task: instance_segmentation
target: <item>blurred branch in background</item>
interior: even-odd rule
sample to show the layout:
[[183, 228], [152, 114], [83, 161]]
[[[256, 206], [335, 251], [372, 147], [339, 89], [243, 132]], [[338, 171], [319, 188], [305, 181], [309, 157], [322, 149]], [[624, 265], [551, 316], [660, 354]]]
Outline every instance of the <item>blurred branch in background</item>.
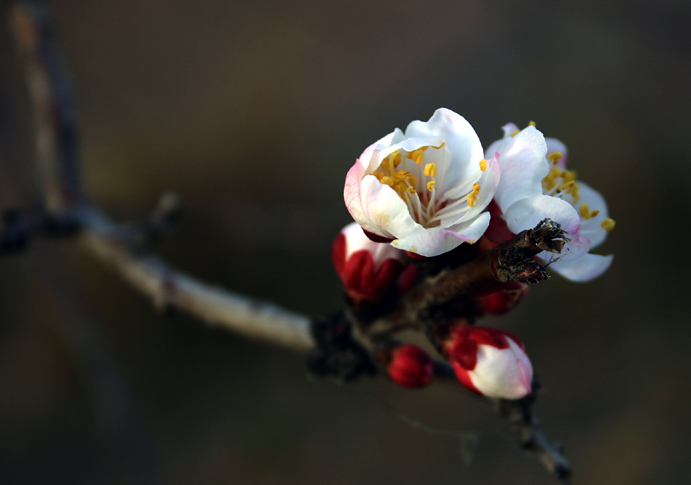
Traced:
[[[35, 236], [55, 237], [76, 235], [87, 251], [112, 268], [135, 288], [146, 295], [161, 309], [173, 308], [181, 310], [206, 322], [249, 337], [303, 352], [315, 347], [310, 318], [289, 311], [270, 303], [245, 297], [206, 284], [180, 272], [157, 257], [150, 248], [159, 236], [166, 233], [168, 226], [175, 223], [179, 212], [177, 199], [166, 196], [148, 220], [137, 224], [116, 224], [89, 200], [81, 183], [79, 164], [78, 126], [69, 79], [61, 59], [51, 15], [42, 1], [14, 2], [6, 11], [12, 24], [17, 49], [24, 64], [27, 85], [35, 122], [35, 158], [43, 179], [44, 209], [37, 211], [14, 211], [8, 219], [0, 239], [0, 248], [6, 253], [21, 249]], [[571, 473], [570, 466], [559, 449], [545, 438], [531, 409], [536, 392], [526, 398], [516, 401], [485, 399], [511, 425], [521, 447], [535, 455], [557, 478], [567, 481]], [[133, 405], [112, 364], [100, 349], [99, 339], [87, 330], [93, 326], [71, 304], [66, 313], [74, 316], [78, 347], [87, 365], [97, 359], [94, 379], [108, 383], [105, 387], [96, 386], [100, 395], [116, 392], [125, 404], [111, 416], [112, 424], [119, 429], [120, 420], [132, 421]], [[451, 375], [447, 363], [436, 363], [439, 378]], [[67, 271], [53, 264], [54, 272]], [[58, 298], [75, 298], [62, 292]], [[125, 439], [136, 439], [124, 431]]]

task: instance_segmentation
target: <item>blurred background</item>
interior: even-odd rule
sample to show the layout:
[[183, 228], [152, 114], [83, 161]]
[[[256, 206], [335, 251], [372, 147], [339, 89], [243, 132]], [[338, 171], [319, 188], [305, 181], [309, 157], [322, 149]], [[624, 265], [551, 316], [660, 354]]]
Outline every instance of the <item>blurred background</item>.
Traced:
[[[65, 57], [73, 76], [82, 123], [83, 179], [92, 198], [119, 221], [145, 217], [165, 191], [180, 193], [187, 207], [179, 233], [163, 243], [159, 252], [174, 265], [209, 282], [313, 316], [341, 308], [342, 295], [329, 259], [331, 240], [350, 219], [341, 198], [345, 174], [361, 151], [380, 137], [443, 106], [459, 112], [473, 124], [485, 146], [501, 136], [500, 127], [511, 120], [523, 127], [532, 119], [543, 132], [568, 144], [570, 167], [605, 196], [618, 225], [599, 252], [617, 254], [610, 271], [594, 283], [573, 284], [557, 277], [538, 286], [512, 314], [489, 323], [519, 333], [545, 386], [535, 408], [549, 439], [563, 441], [578, 484], [686, 484], [691, 476], [691, 331], [688, 314], [689, 239], [691, 96], [691, 3], [680, 1], [551, 2], [547, 1], [275, 1], [169, 0], [98, 2], [63, 0], [53, 5]], [[403, 390], [381, 379], [342, 386], [309, 378], [301, 356], [207, 327], [181, 314], [160, 315], [149, 302], [72, 243], [38, 242], [27, 252], [0, 260], [0, 479], [3, 483], [406, 484], [544, 484], [557, 483], [536, 461], [519, 451], [510, 433], [491, 410], [465, 393], [449, 389]], [[35, 205], [39, 199], [32, 159], [31, 119], [18, 65], [4, 24], [0, 31], [0, 203], [2, 208]], [[458, 439], [424, 433], [401, 420], [391, 407], [428, 425], [455, 432], [474, 432], [478, 439], [471, 466], [464, 466]]]

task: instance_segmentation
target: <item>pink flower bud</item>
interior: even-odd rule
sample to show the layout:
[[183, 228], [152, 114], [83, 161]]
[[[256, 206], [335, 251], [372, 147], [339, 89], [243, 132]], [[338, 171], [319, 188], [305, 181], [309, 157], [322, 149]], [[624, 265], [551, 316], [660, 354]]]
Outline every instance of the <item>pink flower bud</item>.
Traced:
[[434, 373], [432, 360], [428, 353], [417, 345], [411, 344], [406, 344], [396, 348], [393, 352], [391, 360], [387, 367], [387, 372], [392, 381], [403, 387], [416, 388], [426, 386], [431, 380]]
[[464, 326], [454, 330], [451, 342], [448, 349], [450, 361], [458, 379], [465, 387], [479, 394], [494, 398], [519, 399], [530, 394], [533, 371], [521, 340], [513, 334], [493, 328]]
[[527, 284], [516, 282], [507, 283], [501, 290], [477, 296], [476, 300], [482, 312], [494, 315], [502, 315], [513, 309], [528, 293], [530, 288]]
[[332, 259], [336, 270], [345, 287], [347, 294], [356, 301], [366, 301], [373, 302], [379, 300], [390, 288], [394, 286], [399, 276], [406, 266], [404, 253], [387, 244], [374, 242], [369, 239], [357, 223], [351, 223], [343, 229], [334, 242], [332, 248]]

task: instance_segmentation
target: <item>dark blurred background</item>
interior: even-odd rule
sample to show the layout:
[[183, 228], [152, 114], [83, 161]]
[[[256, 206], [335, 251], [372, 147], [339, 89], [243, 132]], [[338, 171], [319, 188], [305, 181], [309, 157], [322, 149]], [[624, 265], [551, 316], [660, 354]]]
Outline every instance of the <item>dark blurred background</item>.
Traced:
[[[549, 438], [563, 441], [578, 484], [682, 484], [691, 478], [691, 330], [688, 315], [690, 160], [691, 3], [687, 2], [415, 1], [147, 1], [91, 2], [64, 0], [53, 5], [65, 56], [73, 76], [82, 123], [84, 180], [93, 199], [119, 221], [145, 217], [165, 190], [181, 194], [187, 207], [180, 231], [160, 248], [161, 255], [185, 271], [238, 292], [271, 300], [308, 315], [327, 313], [342, 306], [339, 284], [330, 264], [330, 242], [349, 217], [342, 201], [344, 175], [361, 151], [376, 139], [445, 105], [473, 123], [485, 146], [501, 136], [500, 126], [511, 120], [523, 127], [532, 119], [543, 132], [568, 144], [571, 168], [606, 197], [617, 226], [599, 252], [617, 254], [611, 270], [593, 283], [573, 284], [557, 277], [534, 288], [529, 298], [509, 316], [487, 322], [519, 333], [545, 386], [535, 409]], [[183, 315], [162, 316], [142, 297], [72, 243], [37, 242], [27, 253], [0, 260], [0, 479], [3, 483], [406, 484], [554, 484], [538, 462], [522, 454], [494, 412], [464, 393], [449, 389], [401, 390], [383, 379], [344, 386], [309, 378], [302, 357], [211, 328]], [[0, 116], [1, 208], [30, 205], [39, 201], [32, 161], [31, 121], [19, 71], [4, 25], [0, 37]], [[390, 407], [431, 426], [455, 432], [475, 432], [479, 439], [470, 468], [463, 464], [458, 440], [426, 433], [407, 425]]]

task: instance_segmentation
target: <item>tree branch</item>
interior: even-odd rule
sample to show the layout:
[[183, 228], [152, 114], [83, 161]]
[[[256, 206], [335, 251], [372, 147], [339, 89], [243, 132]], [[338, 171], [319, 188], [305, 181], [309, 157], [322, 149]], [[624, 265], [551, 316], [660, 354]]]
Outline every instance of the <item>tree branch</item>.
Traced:
[[[46, 210], [45, 217], [70, 222], [80, 229], [80, 240], [87, 250], [118, 273], [137, 290], [150, 298], [158, 308], [176, 308], [209, 323], [246, 336], [300, 351], [306, 351], [316, 346], [311, 331], [311, 319], [263, 301], [251, 299], [204, 283], [173, 268], [138, 243], [142, 235], [130, 230], [132, 226], [118, 225], [101, 212], [87, 197], [81, 184], [78, 160], [78, 136], [77, 123], [69, 80], [60, 57], [53, 24], [45, 4], [39, 0], [25, 0], [13, 4], [11, 18], [18, 50], [24, 63], [28, 90], [36, 122], [36, 159], [42, 170]], [[514, 258], [511, 251], [519, 248], [523, 257], [531, 251], [551, 250], [530, 231], [520, 234], [509, 244], [500, 245], [463, 268], [464, 273], [445, 273], [426, 284], [438, 286], [431, 294], [428, 287], [421, 287], [403, 310], [409, 321], [417, 318], [420, 310], [449, 299], [488, 274], [487, 265], [496, 281], [508, 281], [521, 274], [519, 281], [531, 281], [548, 277], [524, 258]], [[530, 451], [540, 459], [547, 469], [566, 481], [570, 473], [569, 465], [558, 449], [547, 441], [529, 410], [532, 401], [510, 401], [485, 399], [510, 423], [522, 447]], [[447, 363], [437, 362], [434, 369], [440, 380], [451, 381], [453, 372]], [[523, 263], [525, 271], [507, 267]], [[29, 228], [43, 227], [41, 222], [34, 222]]]

